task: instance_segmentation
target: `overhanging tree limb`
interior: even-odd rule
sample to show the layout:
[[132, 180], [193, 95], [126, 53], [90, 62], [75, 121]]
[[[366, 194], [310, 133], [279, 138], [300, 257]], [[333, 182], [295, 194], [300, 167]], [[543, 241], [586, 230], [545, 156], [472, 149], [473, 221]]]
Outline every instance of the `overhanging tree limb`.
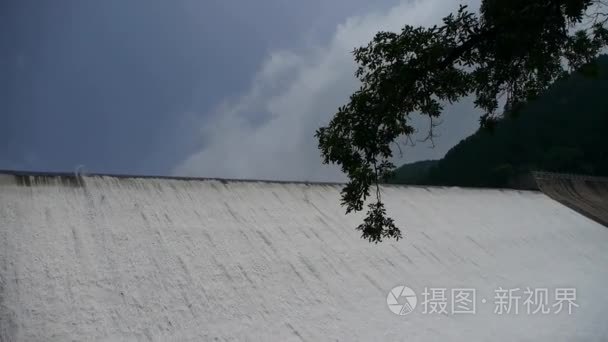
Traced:
[[352, 95], [348, 104], [339, 108], [331, 122], [316, 132], [324, 163], [336, 163], [350, 179], [342, 191], [342, 201], [347, 213], [361, 210], [370, 195], [370, 186], [376, 186], [375, 202], [368, 205], [368, 216], [358, 228], [363, 237], [376, 243], [385, 238], [401, 238], [401, 232], [387, 215], [379, 194], [379, 183], [391, 175], [394, 167], [390, 162], [392, 155], [391, 144], [402, 136], [410, 137], [414, 130], [409, 121], [409, 113], [419, 113], [433, 119], [441, 115], [444, 102], [452, 103], [469, 94], [475, 95], [475, 105], [484, 111], [481, 122], [488, 127], [495, 123], [499, 97], [506, 95], [506, 106], [512, 111], [517, 111], [521, 104], [536, 97], [556, 80], [566, 75], [563, 59], [573, 68], [579, 68], [593, 59], [608, 42], [608, 32], [602, 24], [596, 23], [590, 32], [569, 33], [570, 28], [581, 21], [589, 7], [599, 2], [591, 0], [483, 0], [479, 14], [470, 13], [463, 5], [456, 13], [443, 18], [443, 25], [428, 28], [407, 26], [399, 33], [379, 32], [369, 44], [354, 51], [355, 59], [359, 66], [355, 74], [362, 82], [361, 88]]

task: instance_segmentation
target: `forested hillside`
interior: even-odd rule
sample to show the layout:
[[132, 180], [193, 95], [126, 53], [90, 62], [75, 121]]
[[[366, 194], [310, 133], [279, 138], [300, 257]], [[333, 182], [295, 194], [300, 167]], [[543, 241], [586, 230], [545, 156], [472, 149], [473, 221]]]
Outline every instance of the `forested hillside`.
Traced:
[[412, 184], [421, 184], [496, 187], [518, 187], [519, 180], [534, 170], [608, 176], [608, 144], [606, 135], [608, 131], [608, 56], [601, 56], [596, 63], [596, 67], [587, 69], [585, 76], [579, 73], [572, 74], [568, 79], [558, 82], [541, 97], [528, 103], [514, 115], [505, 115], [504, 119], [500, 120], [492, 131], [481, 129], [455, 146], [439, 161], [422, 163], [407, 164], [397, 169], [393, 182]]

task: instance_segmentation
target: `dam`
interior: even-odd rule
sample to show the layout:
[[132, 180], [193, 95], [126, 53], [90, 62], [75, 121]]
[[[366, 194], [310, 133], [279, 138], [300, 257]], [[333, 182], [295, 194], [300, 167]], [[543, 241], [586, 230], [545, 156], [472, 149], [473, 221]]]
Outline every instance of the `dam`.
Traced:
[[[389, 214], [404, 233], [403, 240], [369, 244], [354, 228], [361, 222], [363, 214], [347, 214], [339, 204], [341, 184], [99, 175], [41, 174], [6, 172], [0, 175], [0, 341], [56, 341], [79, 340], [106, 341], [473, 341], [598, 341], [607, 339], [608, 228], [539, 191], [386, 185], [381, 190]], [[454, 303], [455, 290], [473, 290], [474, 311], [462, 312]], [[527, 290], [541, 290], [540, 304], [547, 304], [533, 314], [525, 304]], [[509, 311], [501, 296], [509, 289]], [[415, 295], [405, 296], [405, 286]]]

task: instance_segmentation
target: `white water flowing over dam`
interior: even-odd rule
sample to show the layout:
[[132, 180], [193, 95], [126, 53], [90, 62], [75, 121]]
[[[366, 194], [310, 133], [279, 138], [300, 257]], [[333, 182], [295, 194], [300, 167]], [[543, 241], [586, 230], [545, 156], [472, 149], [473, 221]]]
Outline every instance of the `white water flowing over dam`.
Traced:
[[[338, 200], [341, 185], [243, 181], [196, 180], [99, 176], [76, 177], [0, 174], [0, 341], [422, 341], [607, 341], [608, 290], [608, 229], [537, 191], [388, 186], [382, 189], [388, 212], [404, 233], [404, 240], [371, 244], [361, 238], [355, 229], [363, 215], [346, 215]], [[389, 291], [400, 284], [410, 287], [417, 296], [417, 307], [408, 315], [395, 315], [386, 304]], [[452, 312], [452, 289], [475, 289], [476, 307], [473, 313]], [[549, 312], [526, 313], [524, 289], [547, 289]], [[436, 310], [446, 303], [446, 313], [432, 313], [423, 306], [425, 289], [446, 289], [447, 303], [434, 296]], [[509, 312], [497, 313], [497, 292], [508, 288], [521, 298]], [[557, 289], [576, 289], [571, 315], [566, 307], [558, 314], [554, 294]]]

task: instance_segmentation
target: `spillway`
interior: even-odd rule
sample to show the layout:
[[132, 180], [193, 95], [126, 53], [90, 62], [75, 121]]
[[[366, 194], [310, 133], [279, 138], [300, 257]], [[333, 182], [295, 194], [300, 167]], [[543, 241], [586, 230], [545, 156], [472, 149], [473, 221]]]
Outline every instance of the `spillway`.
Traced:
[[[138, 177], [1, 174], [0, 179], [0, 341], [342, 341], [599, 341], [608, 339], [607, 308], [608, 229], [538, 191], [397, 186], [388, 185], [381, 188], [389, 213], [404, 233], [404, 240], [370, 244], [354, 230], [363, 215], [345, 215], [339, 204], [340, 184], [325, 184]], [[547, 289], [547, 307], [536, 313], [526, 313], [525, 289]], [[454, 296], [459, 289], [474, 290], [475, 310], [463, 314], [454, 310]], [[572, 312], [555, 307], [558, 289], [575, 289]], [[504, 290], [512, 290], [510, 311], [505, 312], [499, 295]], [[406, 285], [417, 297], [398, 296]], [[412, 312], [391, 310], [408, 302]], [[428, 296], [429, 289], [447, 296]]]

